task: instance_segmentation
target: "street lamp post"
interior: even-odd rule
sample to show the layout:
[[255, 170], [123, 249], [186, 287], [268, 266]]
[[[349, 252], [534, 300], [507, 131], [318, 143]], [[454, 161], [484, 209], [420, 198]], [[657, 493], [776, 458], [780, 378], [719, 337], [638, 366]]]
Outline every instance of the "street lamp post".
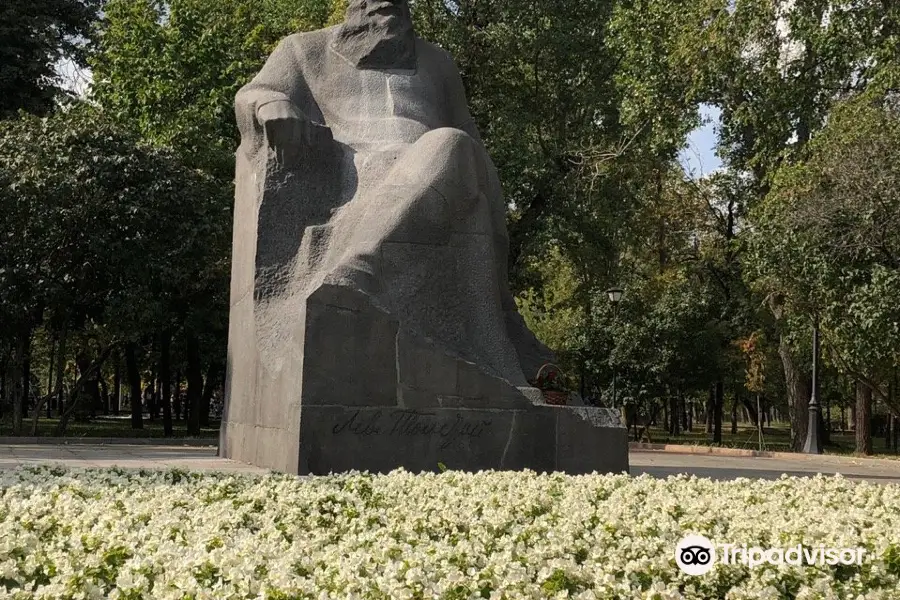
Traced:
[[[606, 291], [609, 300], [612, 304], [614, 313], [614, 322], [617, 321], [617, 316], [618, 306], [623, 294], [623, 290], [619, 288], [612, 288]], [[613, 363], [613, 368], [612, 391], [613, 396], [612, 401], [612, 407], [616, 408], [617, 396], [616, 388], [617, 384], [617, 370], [615, 364]]]
[[818, 316], [814, 319], [813, 330], [813, 350], [812, 373], [812, 386], [808, 412], [809, 417], [808, 422], [808, 428], [805, 443], [803, 449], [803, 453], [812, 454], [822, 454], [822, 445], [819, 433], [819, 416], [820, 408], [818, 399], [819, 375], [818, 371], [820, 356], [820, 333]]

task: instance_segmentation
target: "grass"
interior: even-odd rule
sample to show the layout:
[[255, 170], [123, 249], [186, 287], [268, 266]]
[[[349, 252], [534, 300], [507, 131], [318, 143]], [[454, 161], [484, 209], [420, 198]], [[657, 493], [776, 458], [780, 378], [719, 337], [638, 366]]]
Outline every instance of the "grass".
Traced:
[[[164, 438], [162, 419], [150, 421], [145, 414], [143, 424], [144, 428], [137, 430], [131, 428], [130, 417], [125, 415], [120, 417], [107, 416], [97, 417], [89, 421], [81, 422], [70, 421], [64, 438]], [[187, 424], [183, 421], [174, 421], [172, 438], [186, 438], [217, 439], [219, 434], [219, 421], [211, 421], [209, 427], [201, 429], [199, 436], [188, 436], [187, 431]], [[53, 437], [59, 418], [41, 418], [38, 423], [37, 437]], [[0, 436], [12, 436], [12, 423], [6, 414], [0, 421]], [[31, 420], [27, 418], [24, 427], [24, 436], [31, 437]]]

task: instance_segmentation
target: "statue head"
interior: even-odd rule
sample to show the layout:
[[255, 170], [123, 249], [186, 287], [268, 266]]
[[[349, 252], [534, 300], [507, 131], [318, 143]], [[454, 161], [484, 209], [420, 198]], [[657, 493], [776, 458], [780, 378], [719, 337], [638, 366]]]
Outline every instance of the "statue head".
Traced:
[[398, 28], [403, 27], [412, 27], [409, 5], [407, 0], [350, 0], [348, 6], [346, 14], [346, 23], [356, 25], [364, 25], [368, 27]]
[[415, 54], [415, 35], [408, 0], [350, 0], [347, 10], [345, 21], [341, 27], [337, 42], [345, 56], [355, 61], [358, 67], [376, 69], [414, 69], [416, 65]]

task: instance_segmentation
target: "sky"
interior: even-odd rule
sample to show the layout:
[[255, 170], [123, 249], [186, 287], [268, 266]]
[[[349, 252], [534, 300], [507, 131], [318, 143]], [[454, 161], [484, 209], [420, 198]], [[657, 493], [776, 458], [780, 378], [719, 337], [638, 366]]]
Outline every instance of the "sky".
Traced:
[[689, 134], [686, 147], [679, 153], [679, 160], [686, 172], [696, 178], [708, 175], [720, 168], [722, 164], [720, 160], [715, 154], [715, 148], [717, 141], [717, 134], [716, 130], [720, 122], [720, 111], [716, 108], [704, 105], [701, 109], [701, 118], [705, 123]]
[[75, 63], [69, 59], [62, 59], [57, 63], [56, 68], [57, 73], [62, 78], [61, 86], [66, 89], [78, 95], [83, 95], [86, 91], [91, 82], [92, 76], [90, 69], [85, 68], [81, 69]]

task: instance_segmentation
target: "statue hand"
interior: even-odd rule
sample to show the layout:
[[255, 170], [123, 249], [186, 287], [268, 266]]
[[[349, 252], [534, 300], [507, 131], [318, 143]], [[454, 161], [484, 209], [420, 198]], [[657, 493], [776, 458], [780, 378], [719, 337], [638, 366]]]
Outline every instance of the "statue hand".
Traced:
[[303, 153], [312, 146], [312, 125], [295, 105], [288, 101], [277, 101], [265, 104], [258, 109], [257, 117], [264, 130], [268, 146], [274, 151], [277, 162], [282, 165], [288, 165], [296, 163]]

